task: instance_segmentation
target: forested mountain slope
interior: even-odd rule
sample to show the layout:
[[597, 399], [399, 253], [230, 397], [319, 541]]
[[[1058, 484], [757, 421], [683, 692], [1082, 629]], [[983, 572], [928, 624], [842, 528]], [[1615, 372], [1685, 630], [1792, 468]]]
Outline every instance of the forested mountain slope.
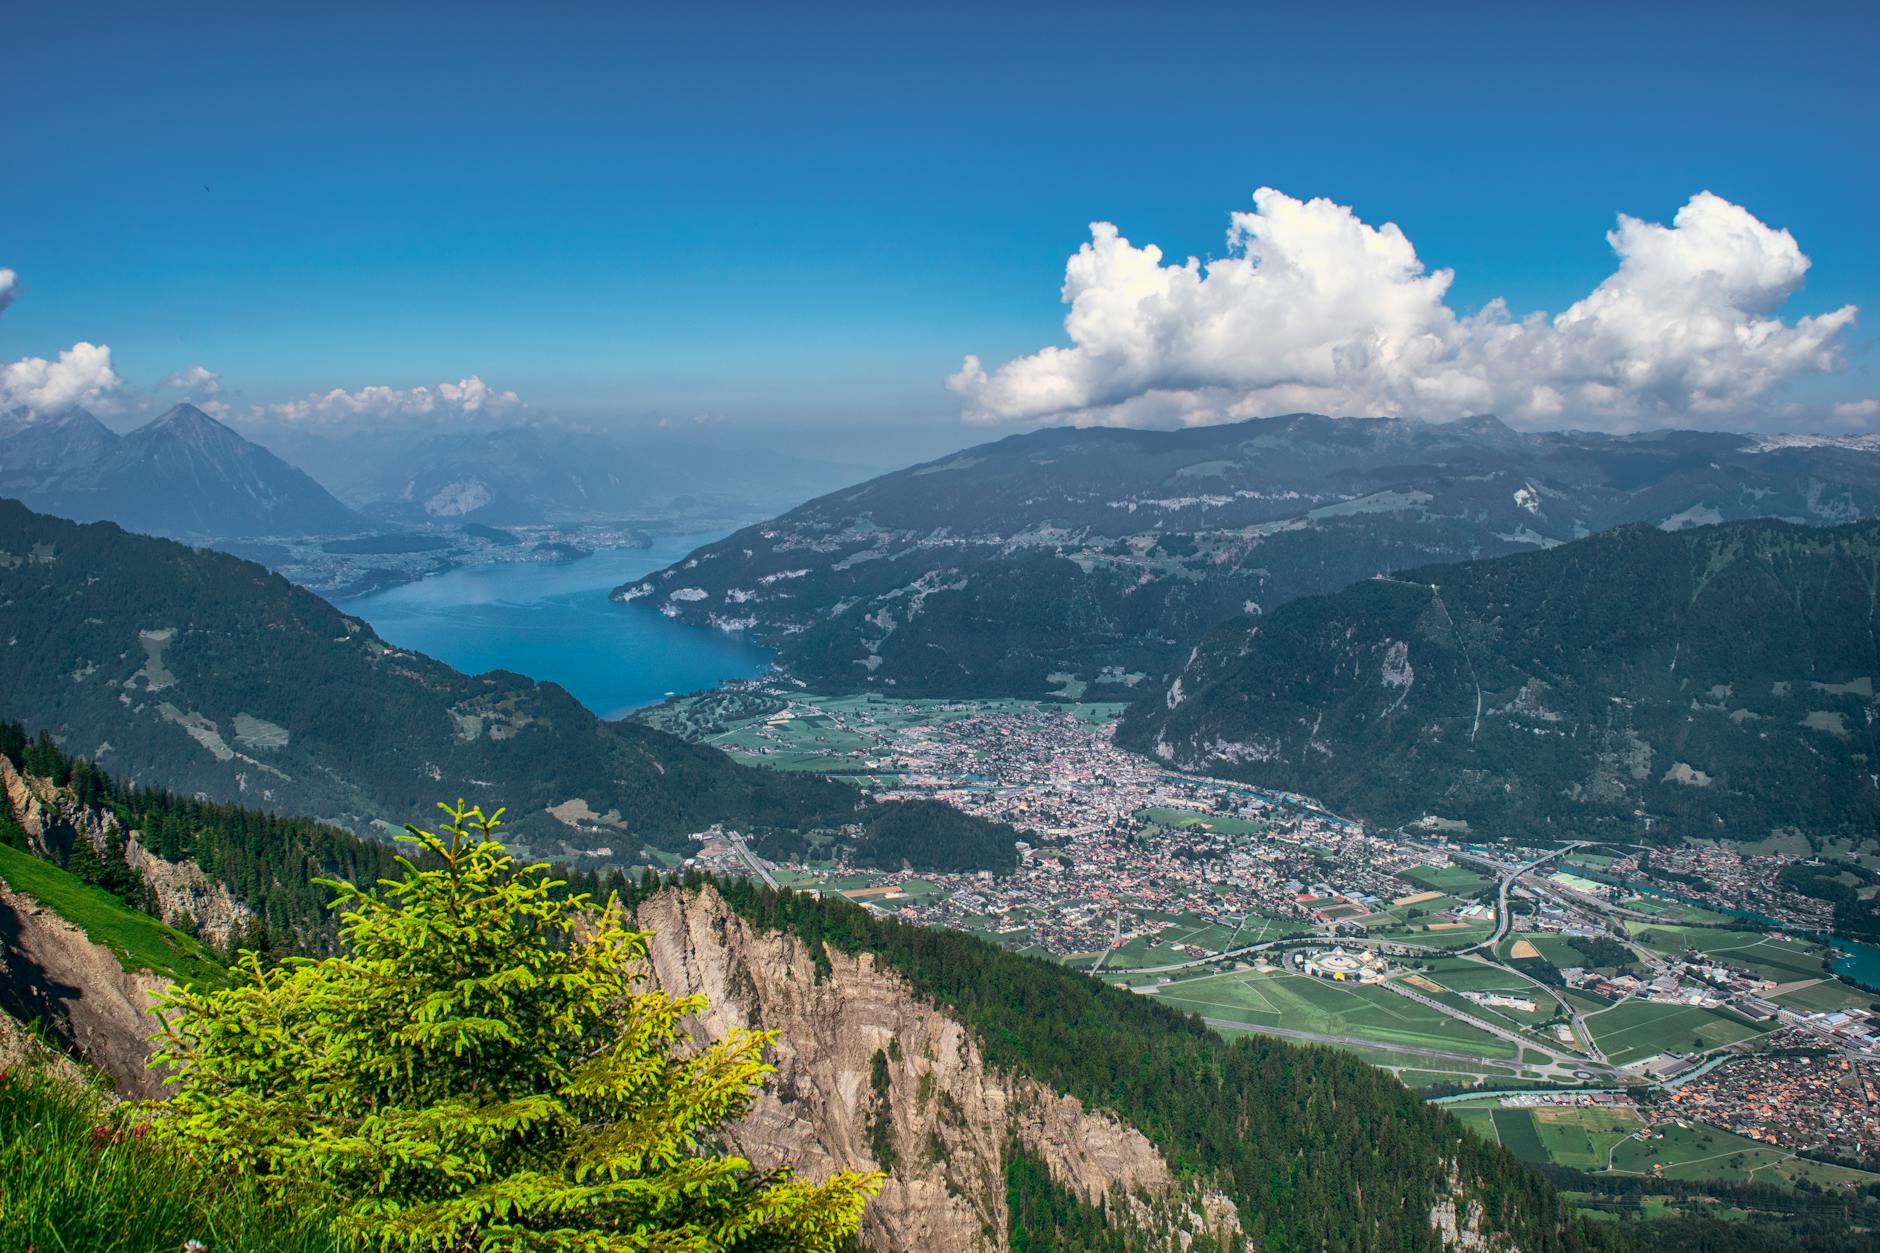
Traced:
[[1674, 532], [1636, 525], [1539, 553], [1406, 571], [1221, 625], [1206, 638], [1173, 682], [1131, 706], [1118, 741], [1181, 766], [1310, 793], [1355, 814], [1390, 824], [1442, 815], [1491, 835], [1724, 836], [1757, 839], [1789, 826], [1817, 836], [1869, 836], [1880, 827], [1880, 707], [1873, 684], [1880, 679], [1880, 522], [1817, 529], [1764, 520]]
[[[962, 933], [916, 927], [843, 901], [780, 893], [746, 882], [574, 875], [578, 890], [619, 891], [652, 936], [650, 972], [672, 994], [706, 993], [705, 1031], [754, 1026], [777, 1032], [775, 1078], [729, 1139], [760, 1165], [793, 1161], [812, 1179], [841, 1168], [881, 1168], [891, 1177], [865, 1221], [862, 1248], [938, 1253], [1052, 1249], [1210, 1253], [1249, 1249], [1570, 1250], [1631, 1247], [1635, 1227], [1588, 1224], [1534, 1171], [1349, 1053], [1256, 1037], [1227, 1041], [1169, 1007]], [[302, 821], [127, 789], [86, 764], [0, 724], [0, 907], [71, 915], [0, 938], [0, 1004], [94, 1061], [110, 1061], [120, 1086], [148, 1089], [133, 1065], [151, 1025], [138, 1014], [69, 1016], [142, 970], [217, 980], [185, 938], [130, 914], [153, 906], [151, 873], [203, 869], [242, 906], [297, 922], [317, 874], [367, 880], [387, 872], [387, 848]], [[1649, 1242], [1662, 1249], [1771, 1248], [1790, 1235], [1782, 1197], [1768, 1223], [1652, 1222]], [[1869, 1216], [1871, 1202], [1852, 1196], [1820, 1200], [1840, 1236]], [[143, 881], [123, 875], [122, 851], [148, 842], [177, 861], [143, 862]], [[321, 950], [332, 934], [290, 926], [277, 942]], [[7, 903], [25, 884], [55, 905]], [[123, 1004], [135, 1011], [158, 981], [143, 979]], [[128, 936], [136, 942], [113, 958], [93, 950]], [[1816, 1240], [1805, 1249], [1855, 1247]], [[273, 840], [281, 855], [256, 859]]]
[[1734, 519], [1776, 517], [1825, 525], [1880, 514], [1880, 455], [1851, 446], [1691, 432], [1618, 437], [1581, 433], [1519, 434], [1490, 417], [1448, 424], [1299, 415], [1177, 431], [1057, 428], [1013, 437], [838, 491], [732, 536], [615, 595], [649, 602], [681, 621], [748, 630], [779, 647], [782, 664], [817, 690], [889, 690], [904, 695], [1081, 695], [1088, 699], [1133, 697], [1178, 667], [1189, 646], [1214, 624], [1244, 612], [1268, 612], [1298, 596], [1330, 592], [1379, 571], [1537, 549], [1636, 520], [1672, 528]]
[[[1570, 1252], [1609, 1244], [1526, 1165], [1470, 1136], [1386, 1075], [1348, 1054], [1257, 1039], [1228, 1045], [1192, 1019], [1038, 958], [1016, 956], [978, 938], [880, 919], [849, 903], [780, 894], [739, 882], [621, 880], [576, 885], [621, 891], [653, 938], [650, 971], [668, 992], [708, 994], [707, 1031], [752, 1025], [777, 1032], [775, 1080], [731, 1139], [762, 1166], [794, 1161], [814, 1178], [839, 1169], [882, 1168], [891, 1178], [864, 1228], [865, 1248], [945, 1253], [1051, 1248], [1098, 1250], [1435, 1249], [1462, 1236], [1471, 1247]], [[167, 869], [215, 867], [243, 904], [264, 910], [321, 891], [310, 877], [383, 873], [383, 851], [335, 833], [234, 807], [211, 810], [131, 792], [39, 741], [0, 727], [0, 921], [43, 912], [41, 923], [0, 928], [0, 1009], [51, 1030], [56, 1041], [111, 1070], [121, 1089], [149, 1093], [156, 1085], [141, 1069], [152, 970], [181, 979], [223, 978], [188, 939], [131, 911], [155, 910], [149, 880], [123, 874], [122, 850], [151, 838], [152, 819], [188, 842]], [[278, 882], [258, 892], [244, 857], [254, 834], [279, 840]], [[92, 1003], [108, 998], [122, 1012], [103, 1017]]]
[[543, 851], [605, 847], [631, 861], [644, 843], [677, 847], [685, 834], [713, 823], [792, 826], [855, 812], [854, 790], [822, 779], [742, 768], [723, 754], [632, 723], [603, 724], [562, 689], [505, 671], [470, 677], [429, 658], [389, 646], [366, 624], [251, 562], [128, 533], [111, 524], [77, 525], [0, 500], [0, 715], [51, 731], [69, 754], [93, 758], [127, 782], [330, 820], [355, 830], [424, 815], [440, 795], [509, 806], [514, 837]]

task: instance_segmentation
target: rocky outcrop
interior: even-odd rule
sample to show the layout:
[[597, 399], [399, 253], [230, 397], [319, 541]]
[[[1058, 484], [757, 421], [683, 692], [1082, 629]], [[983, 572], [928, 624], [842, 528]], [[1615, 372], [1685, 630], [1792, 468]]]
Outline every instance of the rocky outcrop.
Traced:
[[30, 1070], [44, 1074], [65, 1085], [84, 1086], [88, 1084], [90, 1073], [70, 1057], [49, 1046], [36, 1034], [6, 1012], [0, 1012], [0, 1079], [16, 1071]]
[[[159, 917], [168, 925], [187, 925], [211, 945], [226, 946], [231, 935], [253, 918], [253, 911], [236, 899], [224, 884], [212, 879], [193, 863], [167, 860], [147, 850], [135, 828], [123, 837], [125, 860], [155, 895]], [[81, 807], [71, 795], [42, 778], [22, 776], [5, 757], [0, 757], [0, 787], [27, 836], [34, 854], [64, 863], [77, 840], [84, 839], [102, 856], [109, 840], [120, 834], [115, 814]]]
[[152, 1095], [161, 1087], [161, 1076], [147, 1068], [151, 1049], [148, 1038], [160, 1028], [151, 1011], [157, 996], [171, 981], [146, 972], [127, 973], [111, 950], [90, 940], [83, 931], [31, 897], [0, 883], [0, 1013], [25, 1021], [41, 1023], [58, 1042], [108, 1074], [126, 1095]]
[[[893, 1161], [887, 1182], [867, 1211], [861, 1236], [869, 1248], [937, 1253], [1008, 1250], [1004, 1171], [1008, 1144], [1014, 1140], [1043, 1162], [1056, 1183], [1138, 1230], [1142, 1249], [1186, 1249], [1199, 1230], [1223, 1237], [1239, 1233], [1239, 1216], [1228, 1198], [1176, 1179], [1160, 1152], [1138, 1130], [1029, 1079], [990, 1067], [968, 1029], [918, 995], [900, 974], [880, 967], [871, 955], [828, 954], [831, 970], [820, 977], [808, 948], [792, 937], [754, 931], [708, 888], [696, 893], [665, 892], [640, 907], [638, 925], [655, 933], [649, 943], [652, 976], [673, 995], [701, 993], [711, 1002], [699, 1025], [702, 1034], [717, 1036], [736, 1026], [776, 1031], [775, 1076], [730, 1139], [759, 1167], [790, 1161], [807, 1177], [822, 1177], [841, 1169], [880, 1169], [882, 1145]], [[886, 1088], [874, 1081], [877, 1053], [885, 1060]]]
[[1444, 1248], [1462, 1253], [1519, 1253], [1519, 1248], [1502, 1234], [1484, 1230], [1485, 1210], [1482, 1201], [1465, 1197], [1460, 1174], [1452, 1165], [1449, 1177], [1450, 1189], [1432, 1208], [1430, 1214], [1431, 1224]]
[[58, 791], [44, 780], [30, 780], [21, 774], [6, 757], [0, 755], [0, 790], [4, 791], [6, 802], [26, 833], [30, 849], [35, 855], [55, 859], [71, 847], [76, 832], [66, 806], [60, 803]]
[[202, 940], [219, 948], [227, 948], [233, 935], [254, 918], [254, 911], [236, 899], [225, 885], [208, 877], [195, 863], [171, 861], [149, 852], [142, 844], [137, 831], [132, 831], [125, 848], [126, 860], [156, 896], [159, 916], [168, 925], [191, 928]]

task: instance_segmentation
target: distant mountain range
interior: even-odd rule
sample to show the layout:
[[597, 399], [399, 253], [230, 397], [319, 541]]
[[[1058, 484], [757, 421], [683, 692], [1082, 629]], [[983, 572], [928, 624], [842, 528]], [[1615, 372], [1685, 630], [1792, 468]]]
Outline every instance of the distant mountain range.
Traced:
[[1221, 624], [1202, 641], [1175, 679], [1129, 709], [1118, 742], [1181, 767], [1308, 793], [1357, 815], [1396, 825], [1431, 817], [1463, 821], [1485, 837], [1729, 838], [1754, 841], [1789, 828], [1821, 839], [1870, 837], [1880, 826], [1880, 706], [1874, 687], [1880, 679], [1880, 521], [1820, 529], [1760, 520], [1670, 532], [1634, 525], [1542, 552], [1404, 571]]
[[617, 589], [617, 599], [646, 601], [684, 622], [748, 631], [776, 647], [789, 672], [821, 691], [886, 690], [906, 695], [1049, 695], [1131, 700], [1178, 668], [1190, 647], [1216, 624], [1389, 570], [1542, 549], [1632, 521], [1670, 529], [1761, 516], [1830, 525], [1880, 515], [1880, 456], [1858, 445], [1689, 431], [1622, 437], [1583, 433], [1519, 433], [1488, 417], [1449, 423], [1298, 415], [1178, 431], [1057, 428], [1009, 438], [836, 491], [702, 549], [646, 580]]
[[473, 677], [386, 643], [367, 625], [261, 567], [227, 555], [127, 533], [112, 524], [77, 525], [0, 500], [0, 716], [52, 731], [67, 751], [93, 759], [129, 782], [335, 821], [356, 831], [424, 816], [440, 798], [506, 805], [516, 840], [545, 851], [606, 848], [630, 863], [647, 847], [683, 850], [687, 833], [720, 821], [751, 829], [866, 820], [852, 788], [815, 777], [787, 775], [737, 765], [723, 754], [639, 725], [600, 722], [559, 687], [501, 671]]
[[192, 405], [184, 404], [122, 436], [79, 407], [52, 416], [0, 415], [0, 493], [51, 513], [81, 521], [110, 520], [133, 530], [185, 539], [292, 539], [352, 534], [389, 527], [580, 525], [600, 523], [727, 526], [783, 508], [859, 477], [850, 467], [758, 450], [722, 449], [683, 443], [634, 445], [610, 435], [536, 424], [449, 435], [370, 429], [273, 432], [269, 440], [339, 489], [346, 504], [300, 468]]
[[363, 512], [388, 522], [411, 525], [463, 522], [508, 526], [654, 520], [696, 515], [711, 521], [728, 514], [744, 520], [784, 508], [862, 477], [862, 473], [845, 466], [761, 450], [719, 448], [687, 443], [639, 443], [614, 435], [534, 422], [494, 430], [425, 435], [407, 431], [354, 430], [281, 436], [281, 446]]
[[0, 427], [0, 495], [16, 497], [41, 510], [82, 521], [109, 519], [137, 531], [181, 537], [253, 537], [348, 533], [367, 529], [371, 525], [305, 474], [192, 405], [183, 404], [122, 437], [81, 408], [32, 421], [16, 416]]

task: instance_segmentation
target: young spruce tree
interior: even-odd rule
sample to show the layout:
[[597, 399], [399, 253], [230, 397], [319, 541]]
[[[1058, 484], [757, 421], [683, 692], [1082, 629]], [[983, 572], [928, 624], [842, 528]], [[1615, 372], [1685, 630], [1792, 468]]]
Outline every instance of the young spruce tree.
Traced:
[[819, 1253], [839, 1247], [854, 1231], [878, 1178], [846, 1172], [816, 1186], [793, 1179], [787, 1169], [763, 1172], [714, 1148], [712, 1131], [748, 1108], [769, 1068], [762, 1060], [769, 1034], [743, 1031], [696, 1049], [681, 1021], [705, 1003], [636, 986], [647, 934], [628, 930], [618, 905], [565, 895], [541, 864], [518, 868], [492, 834], [500, 819], [457, 804], [440, 834], [409, 827], [405, 838], [436, 858], [423, 869], [402, 856], [403, 878], [366, 889], [339, 882], [343, 954], [266, 968], [250, 954], [241, 980], [227, 989], [179, 989], [170, 994], [162, 1059], [176, 1069], [176, 1091], [152, 1129], [209, 1166], [247, 1172], [285, 1193], [336, 1208], [345, 1245], [364, 1250], [546, 1250], [585, 1253]]

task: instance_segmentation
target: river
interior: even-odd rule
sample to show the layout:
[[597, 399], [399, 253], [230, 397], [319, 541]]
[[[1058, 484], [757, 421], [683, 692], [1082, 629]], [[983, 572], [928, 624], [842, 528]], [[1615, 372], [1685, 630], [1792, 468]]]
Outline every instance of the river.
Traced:
[[337, 603], [345, 611], [363, 618], [388, 642], [426, 654], [471, 674], [502, 668], [560, 684], [598, 716], [613, 719], [674, 694], [710, 688], [730, 679], [755, 677], [767, 671], [771, 654], [744, 637], [677, 624], [643, 603], [617, 604], [607, 598], [612, 588], [655, 572], [719, 535], [659, 537], [650, 548], [604, 550], [587, 557], [557, 562], [515, 561], [465, 567]]

